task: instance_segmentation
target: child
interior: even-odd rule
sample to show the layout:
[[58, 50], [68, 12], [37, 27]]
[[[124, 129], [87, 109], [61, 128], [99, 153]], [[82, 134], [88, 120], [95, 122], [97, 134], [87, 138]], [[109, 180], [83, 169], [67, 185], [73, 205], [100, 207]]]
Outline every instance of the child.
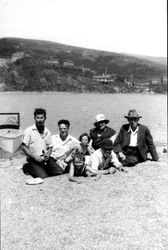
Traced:
[[86, 157], [88, 155], [90, 156], [94, 151], [94, 150], [89, 144], [90, 140], [90, 136], [86, 133], [82, 133], [79, 138], [80, 144], [80, 146], [79, 151], [83, 153]]
[[85, 162], [85, 158], [84, 154], [78, 151], [73, 155], [73, 158], [70, 164], [69, 176], [69, 180], [73, 182], [81, 183], [83, 182], [74, 177], [86, 176], [90, 176], [89, 173], [92, 175], [97, 175], [97, 171], [93, 170], [88, 166], [87, 166]]

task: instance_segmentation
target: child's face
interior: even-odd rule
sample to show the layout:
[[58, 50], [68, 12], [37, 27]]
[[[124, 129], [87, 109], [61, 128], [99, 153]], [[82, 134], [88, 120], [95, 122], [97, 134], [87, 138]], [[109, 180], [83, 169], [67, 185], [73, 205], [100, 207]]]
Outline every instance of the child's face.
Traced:
[[83, 136], [81, 142], [83, 145], [87, 145], [88, 143], [88, 137], [87, 136]]
[[76, 158], [75, 157], [74, 162], [75, 167], [79, 169], [83, 167], [84, 163], [82, 159]]

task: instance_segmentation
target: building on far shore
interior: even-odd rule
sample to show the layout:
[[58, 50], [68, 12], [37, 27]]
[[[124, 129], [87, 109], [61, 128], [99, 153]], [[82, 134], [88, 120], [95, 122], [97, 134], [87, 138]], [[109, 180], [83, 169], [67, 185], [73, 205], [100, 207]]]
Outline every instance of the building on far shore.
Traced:
[[49, 60], [47, 60], [44, 62], [50, 65], [59, 65], [60, 64], [58, 59], [53, 59]]
[[63, 66], [68, 67], [66, 66], [70, 67], [73, 67], [74, 65], [74, 63], [72, 61], [68, 60], [63, 62]]
[[104, 74], [102, 75], [96, 75], [92, 77], [93, 81], [96, 81], [102, 83], [114, 83], [116, 78], [116, 74]]

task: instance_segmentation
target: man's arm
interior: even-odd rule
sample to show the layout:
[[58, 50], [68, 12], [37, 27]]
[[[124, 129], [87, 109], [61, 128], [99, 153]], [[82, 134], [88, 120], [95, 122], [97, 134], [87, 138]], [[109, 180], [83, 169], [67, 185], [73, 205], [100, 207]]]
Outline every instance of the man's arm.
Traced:
[[122, 152], [122, 147], [123, 133], [123, 128], [121, 128], [114, 142], [114, 151], [117, 152], [115, 153]]
[[27, 156], [33, 159], [38, 162], [42, 162], [42, 160], [41, 156], [40, 156], [33, 154], [25, 144], [26, 143], [22, 143], [22, 147], [23, 151], [26, 155]]
[[91, 167], [92, 166], [87, 166], [86, 168], [86, 172], [87, 176], [94, 176], [100, 174], [106, 174], [109, 172], [106, 170], [96, 170]]
[[[122, 171], [123, 170], [121, 162], [119, 161], [115, 153], [115, 152], [112, 151], [111, 155], [112, 157], [111, 156], [111, 161], [117, 170], [118, 169], [120, 171]], [[125, 156], [124, 153], [123, 155]]]
[[118, 135], [117, 136], [114, 142], [114, 152], [118, 154], [121, 160], [125, 160], [126, 158], [125, 154], [122, 152], [122, 143], [124, 136], [124, 131], [122, 126], [121, 128]]
[[159, 159], [158, 152], [157, 154], [156, 148], [153, 141], [153, 138], [150, 132], [149, 128], [146, 127], [146, 141], [148, 148], [153, 160], [156, 161]]
[[22, 144], [22, 147], [23, 151], [27, 157], [31, 158], [38, 162], [41, 162], [42, 161], [41, 157], [32, 153], [29, 149], [29, 145], [31, 142], [31, 131], [30, 127], [28, 128], [24, 131], [24, 132]]
[[92, 166], [87, 166], [86, 168], [86, 172], [87, 176], [93, 176], [101, 174], [110, 174], [114, 172], [114, 170], [113, 172], [114, 168], [111, 168], [103, 170], [96, 170], [91, 167]]

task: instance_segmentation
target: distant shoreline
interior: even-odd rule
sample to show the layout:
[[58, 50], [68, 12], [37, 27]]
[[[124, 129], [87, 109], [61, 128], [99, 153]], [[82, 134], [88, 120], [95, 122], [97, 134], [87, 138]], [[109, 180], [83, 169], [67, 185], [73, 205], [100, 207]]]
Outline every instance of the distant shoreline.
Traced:
[[65, 91], [66, 92], [60, 91], [0, 91], [0, 95], [2, 93], [32, 93], [36, 94], [40, 93], [39, 94], [51, 93], [68, 94], [99, 94], [97, 95], [101, 94], [105, 94], [120, 95], [118, 94], [126, 95], [130, 94], [131, 95], [167, 95], [167, 93], [157, 93], [153, 92], [149, 93], [151, 92], [145, 93], [137, 93], [133, 92], [127, 93], [115, 93], [99, 92], [75, 92], [71, 91], [73, 92]]

